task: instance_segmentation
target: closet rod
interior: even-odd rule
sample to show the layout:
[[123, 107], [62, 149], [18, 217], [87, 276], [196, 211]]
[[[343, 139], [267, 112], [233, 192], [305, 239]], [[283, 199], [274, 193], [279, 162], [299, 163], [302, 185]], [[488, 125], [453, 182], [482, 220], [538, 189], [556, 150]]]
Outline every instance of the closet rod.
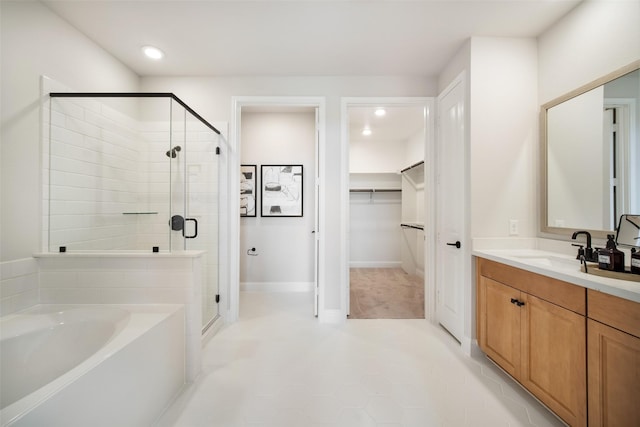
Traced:
[[353, 193], [367, 193], [386, 192], [400, 192], [403, 190], [399, 189], [350, 189], [349, 191]]
[[401, 173], [403, 173], [409, 170], [419, 166], [425, 163], [423, 162], [425, 161], [420, 161], [402, 170], [401, 169]]

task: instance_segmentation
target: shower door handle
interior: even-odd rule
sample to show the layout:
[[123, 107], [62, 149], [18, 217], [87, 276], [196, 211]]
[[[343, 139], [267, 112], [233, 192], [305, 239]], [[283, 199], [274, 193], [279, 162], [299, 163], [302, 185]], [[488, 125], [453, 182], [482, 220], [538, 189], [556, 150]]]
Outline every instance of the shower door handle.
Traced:
[[[182, 231], [183, 235], [183, 237], [188, 239], [195, 238], [197, 237], [198, 233], [198, 223], [196, 219], [194, 218], [186, 218], [184, 220], [185, 222], [185, 226]], [[194, 225], [194, 234], [190, 236], [188, 236], [185, 234], [186, 224], [187, 221], [193, 221]]]

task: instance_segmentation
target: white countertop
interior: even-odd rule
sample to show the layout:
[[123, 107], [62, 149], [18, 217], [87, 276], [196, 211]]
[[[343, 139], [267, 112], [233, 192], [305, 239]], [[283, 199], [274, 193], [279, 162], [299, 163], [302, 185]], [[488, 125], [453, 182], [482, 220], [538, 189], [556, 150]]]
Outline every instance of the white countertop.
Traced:
[[640, 282], [629, 281], [596, 276], [582, 272], [580, 262], [573, 256], [535, 249], [492, 249], [490, 250], [473, 250], [472, 255], [498, 262], [574, 284], [587, 288], [634, 301], [640, 303]]

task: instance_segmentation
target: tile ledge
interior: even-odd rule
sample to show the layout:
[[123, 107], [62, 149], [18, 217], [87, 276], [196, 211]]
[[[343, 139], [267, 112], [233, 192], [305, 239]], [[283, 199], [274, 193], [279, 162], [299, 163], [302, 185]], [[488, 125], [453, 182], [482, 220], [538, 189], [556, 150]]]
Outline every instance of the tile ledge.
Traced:
[[208, 251], [198, 250], [189, 250], [191, 251], [173, 252], [172, 253], [166, 252], [155, 253], [149, 252], [128, 252], [124, 251], [120, 252], [77, 252], [55, 253], [51, 252], [41, 253], [36, 253], [32, 256], [35, 258], [198, 258], [204, 255]]

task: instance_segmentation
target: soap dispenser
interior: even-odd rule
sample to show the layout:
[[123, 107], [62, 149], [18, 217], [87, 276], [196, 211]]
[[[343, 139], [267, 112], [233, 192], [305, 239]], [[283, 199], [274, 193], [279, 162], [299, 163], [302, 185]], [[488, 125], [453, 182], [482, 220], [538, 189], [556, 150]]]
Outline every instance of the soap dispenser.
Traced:
[[615, 239], [614, 241], [615, 236], [611, 234], [607, 236], [608, 240], [605, 249], [599, 249], [598, 255], [599, 269], [603, 270], [618, 271], [624, 272], [624, 253], [616, 248]]

